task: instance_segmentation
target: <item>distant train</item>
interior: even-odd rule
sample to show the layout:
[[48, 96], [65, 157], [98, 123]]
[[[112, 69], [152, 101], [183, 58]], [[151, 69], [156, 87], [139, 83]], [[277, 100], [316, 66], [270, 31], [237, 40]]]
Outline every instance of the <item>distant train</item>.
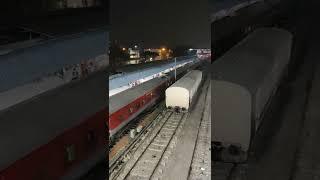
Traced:
[[248, 35], [247, 37], [226, 53], [212, 64], [212, 96], [213, 94], [212, 109], [213, 119], [212, 140], [215, 148], [223, 148], [227, 149], [236, 147], [237, 151], [246, 153], [250, 149], [254, 136], [262, 121], [271, 101], [287, 74], [291, 51], [292, 41], [292, 34], [284, 30], [275, 28], [261, 28]]
[[166, 106], [168, 109], [172, 109], [175, 111], [180, 112], [184, 112], [188, 111], [191, 105], [199, 87], [201, 83], [202, 79], [202, 71], [196, 70], [192, 70], [168, 88], [167, 88], [165, 92], [166, 96]]
[[[174, 81], [174, 72], [170, 72], [164, 76], [155, 78], [146, 82], [114, 95], [109, 98], [109, 118], [108, 122], [109, 134], [109, 139], [113, 139], [116, 134], [121, 130], [130, 122], [147, 109], [155, 105], [158, 101], [164, 97], [164, 93], [166, 88], [170, 86]], [[200, 62], [198, 61], [195, 63], [189, 64], [182, 67], [177, 70], [177, 80], [190, 69], [192, 69], [198, 66]]]

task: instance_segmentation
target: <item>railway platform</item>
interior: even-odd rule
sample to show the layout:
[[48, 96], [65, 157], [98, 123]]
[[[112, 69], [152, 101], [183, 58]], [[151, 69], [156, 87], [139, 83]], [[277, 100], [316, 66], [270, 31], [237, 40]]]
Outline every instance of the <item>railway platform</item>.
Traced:
[[156, 62], [144, 64], [139, 64], [132, 67], [128, 66], [125, 67], [120, 69], [118, 69], [124, 73], [122, 74], [114, 75], [109, 77], [109, 97], [126, 90], [131, 88], [132, 87], [160, 76], [165, 73], [167, 73], [173, 71], [175, 66], [178, 69], [184, 66], [199, 62], [198, 58], [194, 56], [189, 56], [185, 57], [178, 57], [177, 60], [176, 65], [173, 60], [162, 62]]

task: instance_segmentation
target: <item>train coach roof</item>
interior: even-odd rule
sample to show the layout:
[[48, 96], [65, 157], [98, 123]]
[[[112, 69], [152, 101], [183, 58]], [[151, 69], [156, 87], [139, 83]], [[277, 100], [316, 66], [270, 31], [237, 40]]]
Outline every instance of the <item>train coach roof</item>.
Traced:
[[286, 31], [274, 28], [264, 28], [257, 30], [251, 34], [221, 57], [211, 64], [212, 79], [231, 82], [247, 88], [250, 92], [254, 92], [258, 87], [259, 83], [264, 79], [267, 72], [280, 73], [276, 71], [282, 71], [284, 66], [288, 64], [290, 53], [292, 39], [292, 35]]
[[125, 91], [123, 91], [110, 97], [109, 100], [109, 112], [110, 114], [114, 112], [127, 105], [139, 97], [149, 92], [156, 87], [166, 80], [165, 78], [156, 78], [151, 80], [150, 80], [139, 85], [129, 89]]
[[81, 61], [90, 59], [101, 55], [106, 54], [108, 33], [104, 29], [63, 37], [39, 43], [31, 47], [15, 50], [4, 55], [0, 55], [0, 92], [16, 87], [35, 80], [36, 79], [42, 77], [47, 74], [55, 72], [66, 66], [80, 63]]
[[188, 90], [188, 91], [192, 89], [194, 87], [194, 83], [199, 79], [201, 82], [201, 78], [202, 72], [198, 70], [193, 70], [189, 72], [179, 80], [172, 85], [171, 84], [170, 88], [175, 87], [180, 87]]

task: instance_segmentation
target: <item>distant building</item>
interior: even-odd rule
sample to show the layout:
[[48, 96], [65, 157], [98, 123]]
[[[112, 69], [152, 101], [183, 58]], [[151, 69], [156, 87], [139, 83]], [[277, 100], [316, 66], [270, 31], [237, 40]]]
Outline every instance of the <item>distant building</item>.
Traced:
[[161, 60], [160, 52], [161, 54], [161, 49], [154, 48], [150, 48], [148, 49], [144, 49], [144, 52], [150, 52], [157, 53], [160, 55], [152, 58], [153, 57], [148, 57], [150, 58], [146, 60], [148, 61]]
[[132, 48], [128, 48], [128, 52], [129, 52], [130, 59], [136, 59], [140, 58], [140, 53], [139, 49]]
[[198, 54], [207, 54], [211, 53], [211, 49], [193, 49], [197, 51], [195, 52]]
[[154, 48], [150, 48], [148, 49], [144, 49], [145, 53], [147, 51], [158, 53], [162, 52], [161, 51], [161, 49]]
[[164, 60], [170, 58], [172, 54], [172, 51], [170, 49], [162, 48], [150, 48], [148, 49], [144, 49], [144, 52], [149, 51], [149, 52], [153, 52], [158, 54], [158, 56], [157, 56], [153, 59], [151, 60]]

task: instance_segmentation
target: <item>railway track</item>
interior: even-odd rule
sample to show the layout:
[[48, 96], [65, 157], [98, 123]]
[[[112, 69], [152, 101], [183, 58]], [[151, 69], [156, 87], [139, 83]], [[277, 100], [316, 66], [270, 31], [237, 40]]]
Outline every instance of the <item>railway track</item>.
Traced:
[[110, 179], [151, 179], [157, 177], [161, 172], [161, 166], [165, 164], [165, 160], [168, 159], [168, 155], [170, 155], [170, 149], [176, 144], [175, 140], [177, 139], [175, 135], [180, 126], [186, 119], [188, 115], [187, 113], [176, 113], [168, 110], [164, 110], [156, 119], [149, 128], [146, 128], [145, 132], [141, 134], [134, 144], [127, 148], [126, 152], [120, 155], [120, 157], [117, 161], [113, 162], [113, 166], [110, 172]]
[[118, 165], [122, 163], [122, 162], [126, 162], [127, 159], [126, 155], [132, 154], [132, 150], [133, 151], [140, 146], [141, 142], [142, 138], [143, 139], [150, 134], [152, 130], [159, 122], [165, 115], [165, 111], [160, 111], [157, 115], [155, 119], [149, 123], [146, 127], [143, 128], [141, 132], [137, 135], [135, 137], [129, 144], [125, 146], [125, 149], [117, 153], [117, 155], [110, 160], [109, 161], [109, 174], [111, 174], [111, 172], [116, 172], [122, 167]]

